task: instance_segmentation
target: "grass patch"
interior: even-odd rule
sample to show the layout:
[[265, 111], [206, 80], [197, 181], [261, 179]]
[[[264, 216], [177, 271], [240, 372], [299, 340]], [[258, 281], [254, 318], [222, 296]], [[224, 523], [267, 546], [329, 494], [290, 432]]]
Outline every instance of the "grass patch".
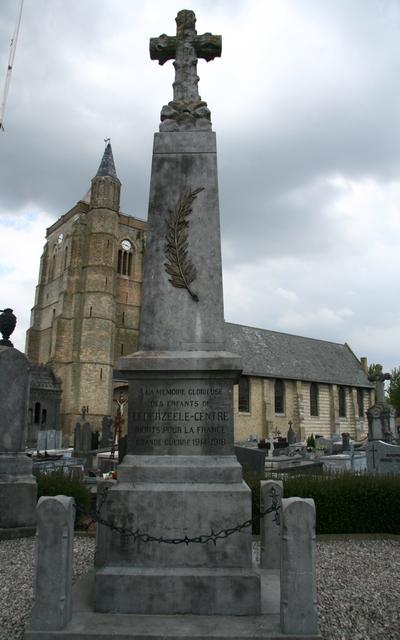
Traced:
[[76, 513], [75, 528], [82, 528], [86, 513], [90, 511], [92, 497], [89, 489], [85, 484], [80, 481], [71, 479], [64, 474], [63, 471], [57, 471], [51, 474], [46, 474], [37, 471], [33, 472], [37, 480], [38, 488], [38, 499], [43, 496], [52, 496], [63, 495], [75, 498], [76, 508]]
[[[341, 474], [327, 474], [315, 476], [308, 475], [292, 477], [283, 479], [284, 497], [301, 497], [314, 499], [316, 508], [317, 534], [345, 534], [372, 533], [400, 534], [400, 475], [387, 475], [383, 476], [367, 475], [355, 475], [348, 473]], [[259, 514], [260, 490], [258, 477], [246, 474], [245, 479], [252, 490], [253, 517]], [[258, 524], [252, 528], [254, 533], [260, 533]]]

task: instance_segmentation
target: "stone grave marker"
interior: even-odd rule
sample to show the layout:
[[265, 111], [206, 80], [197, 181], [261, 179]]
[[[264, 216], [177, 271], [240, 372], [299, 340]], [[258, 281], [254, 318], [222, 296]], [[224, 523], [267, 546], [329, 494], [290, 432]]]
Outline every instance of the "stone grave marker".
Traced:
[[101, 448], [106, 448], [111, 445], [112, 437], [112, 426], [113, 422], [111, 416], [104, 416], [102, 420], [101, 444]]
[[400, 473], [400, 446], [387, 443], [378, 440], [368, 441], [366, 448], [367, 456], [367, 468], [369, 473], [384, 474]]
[[391, 374], [383, 372], [382, 366], [378, 364], [374, 375], [370, 376], [370, 380], [375, 383], [375, 404], [367, 410], [368, 428], [368, 441], [381, 440], [389, 443], [396, 440], [397, 436], [395, 424], [395, 410], [385, 401], [385, 392], [384, 385], [385, 381], [391, 379]]
[[287, 441], [289, 445], [292, 444], [296, 443], [296, 435], [292, 427], [292, 423], [290, 421], [289, 426], [289, 428], [287, 434]]
[[56, 434], [57, 434], [56, 430], [48, 430], [46, 431], [47, 437], [47, 447], [46, 445], [47, 450], [53, 450], [57, 448], [57, 441]]
[[32, 459], [25, 454], [25, 445], [29, 383], [29, 364], [25, 355], [12, 347], [0, 346], [0, 428], [0, 537], [6, 538], [33, 535], [35, 531], [35, 522], [34, 511], [36, 504], [37, 486], [36, 481], [32, 473]]
[[77, 422], [74, 431], [74, 454], [75, 456], [79, 455], [82, 450], [82, 428], [80, 422]]
[[91, 451], [92, 445], [92, 432], [91, 425], [87, 422], [86, 421], [83, 425], [82, 430], [82, 453], [87, 453]]
[[39, 430], [37, 433], [37, 451], [45, 451], [47, 448], [47, 432], [43, 430]]

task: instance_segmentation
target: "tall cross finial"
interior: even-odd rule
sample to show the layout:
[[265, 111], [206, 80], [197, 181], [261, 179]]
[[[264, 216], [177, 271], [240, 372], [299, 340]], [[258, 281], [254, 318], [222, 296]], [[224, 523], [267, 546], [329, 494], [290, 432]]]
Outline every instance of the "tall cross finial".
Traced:
[[370, 382], [375, 382], [375, 403], [383, 403], [385, 400], [384, 384], [385, 380], [391, 380], [391, 374], [387, 373], [383, 373], [383, 369], [382, 365], [378, 364], [375, 367], [375, 373], [369, 377]]
[[196, 18], [194, 12], [189, 10], [183, 10], [178, 13], [176, 18], [177, 28], [176, 36], [161, 35], [157, 38], [150, 38], [150, 56], [152, 60], [158, 60], [160, 65], [174, 58], [175, 80], [173, 84], [174, 100], [162, 108], [160, 130], [189, 130], [195, 128], [207, 129], [211, 128], [210, 115], [206, 102], [202, 101], [198, 91], [197, 61], [200, 57], [208, 62], [221, 55], [222, 41], [221, 36], [216, 36], [208, 33], [198, 36], [195, 28]]

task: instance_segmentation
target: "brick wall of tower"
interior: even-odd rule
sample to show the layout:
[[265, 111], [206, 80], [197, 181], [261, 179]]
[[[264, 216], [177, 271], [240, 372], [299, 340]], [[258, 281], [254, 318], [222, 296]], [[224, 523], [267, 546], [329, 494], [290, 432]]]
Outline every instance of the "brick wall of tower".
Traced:
[[[85, 202], [80, 204], [59, 220], [48, 230], [47, 240], [41, 261], [41, 267], [26, 347], [27, 354], [32, 362], [51, 364], [56, 374], [62, 379], [63, 387], [61, 411], [61, 425], [66, 436], [72, 438], [73, 429], [80, 416], [82, 406], [89, 406], [88, 419], [94, 429], [100, 428], [102, 416], [112, 414], [112, 371], [123, 345], [124, 354], [134, 351], [137, 344], [140, 309], [143, 251], [146, 223], [111, 210], [98, 208], [91, 210]], [[134, 249], [131, 276], [122, 276], [117, 273], [117, 256], [122, 239], [129, 239]]]

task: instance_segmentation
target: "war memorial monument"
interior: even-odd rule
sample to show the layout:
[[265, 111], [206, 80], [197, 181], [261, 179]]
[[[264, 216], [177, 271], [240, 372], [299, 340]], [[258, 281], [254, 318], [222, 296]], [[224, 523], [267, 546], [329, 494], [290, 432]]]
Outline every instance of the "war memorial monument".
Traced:
[[128, 453], [118, 468], [118, 482], [99, 489], [95, 569], [71, 590], [72, 498], [42, 498], [37, 507], [39, 536], [35, 601], [25, 638], [33, 640], [52, 638], [171, 638], [277, 638], [318, 639], [314, 569], [315, 511], [313, 501], [295, 498], [271, 501], [265, 526], [279, 527], [281, 542], [273, 541], [280, 559], [273, 569], [261, 569], [252, 561], [251, 494], [234, 453], [233, 416], [233, 387], [241, 371], [241, 358], [225, 350], [216, 145], [208, 107], [198, 94], [197, 59], [211, 60], [221, 55], [221, 37], [208, 33], [197, 35], [193, 11], [178, 12], [176, 37], [164, 35], [150, 40], [150, 57], [162, 64], [173, 59], [175, 76], [173, 100], [162, 108], [160, 131], [155, 133], [148, 214], [149, 231], [145, 260], [139, 351], [119, 359], [116, 376], [129, 382]]

